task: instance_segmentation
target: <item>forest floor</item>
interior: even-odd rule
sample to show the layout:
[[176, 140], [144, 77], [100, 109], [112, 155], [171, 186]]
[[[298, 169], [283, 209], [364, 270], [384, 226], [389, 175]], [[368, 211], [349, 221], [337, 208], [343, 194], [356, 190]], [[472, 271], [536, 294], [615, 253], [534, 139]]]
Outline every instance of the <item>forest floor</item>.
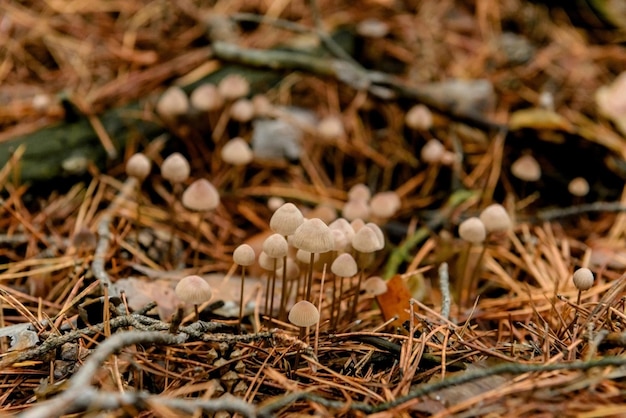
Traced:
[[[0, 413], [27, 417], [90, 416], [254, 416], [557, 416], [625, 416], [626, 232], [626, 82], [625, 15], [614, 2], [582, 1], [565, 8], [520, 0], [366, 1], [152, 1], [52, 1], [0, 2], [0, 331]], [[331, 245], [318, 256], [297, 229], [287, 243], [272, 216], [285, 202], [294, 204]], [[233, 250], [247, 243], [258, 255], [282, 239], [289, 256], [285, 276], [278, 271], [282, 255], [242, 268], [233, 262]], [[211, 286], [212, 296], [189, 306], [175, 289], [183, 277], [199, 275]], [[198, 213], [186, 199], [200, 179], [208, 180], [220, 199]], [[170, 184], [160, 167], [176, 151], [188, 160], [190, 176]], [[310, 300], [320, 319], [300, 329], [286, 318], [295, 302]], [[127, 162], [138, 151], [147, 156], [151, 166], [142, 180], [126, 175]], [[334, 260], [344, 253], [358, 264], [343, 279]], [[504, 224], [492, 226], [489, 211], [496, 207]], [[385, 280], [380, 293], [372, 290], [373, 277]], [[235, 92], [240, 81], [250, 82], [249, 91]], [[477, 226], [478, 238], [464, 235]]]

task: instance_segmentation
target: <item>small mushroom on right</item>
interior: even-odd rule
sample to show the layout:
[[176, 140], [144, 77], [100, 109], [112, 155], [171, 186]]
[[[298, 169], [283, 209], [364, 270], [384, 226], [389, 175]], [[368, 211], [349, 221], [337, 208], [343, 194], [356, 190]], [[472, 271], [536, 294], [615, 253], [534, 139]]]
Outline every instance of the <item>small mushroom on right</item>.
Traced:
[[593, 286], [594, 282], [594, 276], [592, 271], [589, 268], [583, 267], [576, 270], [573, 275], [572, 279], [576, 288], [578, 289], [577, 304], [580, 304], [581, 296], [582, 292], [588, 290]]

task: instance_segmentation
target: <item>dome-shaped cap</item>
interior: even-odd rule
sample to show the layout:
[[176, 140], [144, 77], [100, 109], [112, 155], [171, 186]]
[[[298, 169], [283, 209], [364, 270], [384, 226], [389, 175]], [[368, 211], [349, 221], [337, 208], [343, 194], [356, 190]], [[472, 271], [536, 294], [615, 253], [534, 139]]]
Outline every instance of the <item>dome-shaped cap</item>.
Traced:
[[348, 200], [363, 200], [368, 201], [371, 197], [371, 192], [369, 188], [365, 184], [361, 183], [358, 183], [352, 186], [348, 192]]
[[258, 262], [259, 266], [265, 270], [270, 271], [283, 267], [283, 258], [270, 257], [268, 254], [263, 251], [261, 251], [259, 255]]
[[136, 153], [128, 159], [125, 168], [127, 176], [133, 177], [141, 181], [142, 181], [150, 174], [151, 168], [151, 163], [149, 159], [142, 153]]
[[233, 261], [237, 264], [241, 266], [249, 266], [255, 263], [256, 256], [255, 251], [250, 245], [246, 244], [241, 244], [234, 250], [233, 255]]
[[358, 270], [357, 264], [354, 258], [351, 254], [347, 253], [342, 253], [336, 257], [331, 265], [331, 269], [332, 273], [338, 276], [343, 277], [351, 277], [357, 274]]
[[189, 110], [189, 100], [185, 92], [180, 87], [172, 86], [165, 91], [157, 101], [156, 108], [157, 113], [164, 118], [174, 118], [186, 114]]
[[287, 202], [276, 210], [270, 219], [270, 228], [275, 232], [285, 236], [292, 235], [300, 225], [305, 221], [302, 213], [292, 202]]
[[314, 253], [323, 253], [334, 250], [334, 238], [329, 228], [324, 222], [317, 218], [311, 218], [313, 219], [306, 220], [294, 231], [291, 242], [294, 247], [300, 249]]
[[401, 204], [400, 196], [394, 191], [378, 192], [372, 197], [369, 203], [371, 215], [375, 217], [386, 219], [390, 218], [395, 215], [400, 208]]
[[465, 241], [469, 242], [473, 244], [481, 244], [486, 238], [486, 234], [487, 234], [485, 226], [481, 220], [477, 217], [472, 217], [463, 221], [459, 226], [458, 232], [460, 237]]
[[245, 78], [238, 74], [229, 74], [222, 79], [218, 84], [218, 90], [222, 97], [228, 100], [235, 100], [241, 97], [247, 96], [250, 91], [250, 87], [249, 83]]
[[591, 270], [587, 268], [579, 268], [574, 272], [573, 277], [573, 281], [577, 289], [581, 291], [585, 291], [589, 289], [593, 286], [594, 278], [593, 274]]
[[365, 295], [371, 297], [375, 297], [383, 294], [387, 292], [387, 284], [385, 280], [378, 276], [372, 276], [367, 279], [363, 282], [361, 288], [363, 292], [364, 290]]
[[344, 218], [350, 221], [357, 219], [369, 219], [371, 211], [370, 206], [366, 200], [360, 199], [354, 199], [352, 200], [348, 200], [343, 206], [342, 210], [342, 214]]
[[318, 309], [310, 302], [304, 300], [297, 302], [291, 309], [288, 318], [291, 323], [296, 326], [301, 327], [309, 327], [316, 324], [320, 320], [320, 315]]
[[487, 233], [496, 232], [503, 232], [509, 230], [511, 227], [511, 220], [506, 210], [502, 205], [496, 203], [488, 206], [480, 213], [479, 217], [486, 229]]
[[193, 107], [198, 110], [208, 112], [220, 109], [224, 104], [224, 100], [214, 84], [206, 83], [199, 86], [191, 93], [190, 100]]
[[232, 105], [230, 109], [230, 115], [232, 119], [238, 122], [244, 123], [248, 122], [254, 118], [255, 112], [253, 103], [249, 100], [244, 98], [240, 98], [235, 101]]
[[210, 285], [202, 277], [195, 275], [191, 275], [185, 277], [179, 281], [175, 288], [175, 292], [178, 298], [185, 303], [197, 305], [209, 301], [212, 296], [212, 291]]
[[262, 247], [264, 252], [269, 256], [275, 258], [281, 258], [287, 255], [288, 249], [288, 244], [284, 236], [280, 234], [276, 233], [266, 238], [263, 243]]
[[411, 129], [418, 130], [427, 130], [431, 128], [433, 124], [433, 117], [431, 111], [424, 104], [419, 104], [414, 106], [409, 109], [405, 116], [405, 125]]
[[248, 165], [254, 158], [253, 152], [248, 143], [242, 137], [235, 137], [224, 144], [221, 150], [220, 154], [224, 162], [234, 165]]
[[511, 166], [511, 173], [517, 178], [524, 181], [531, 182], [538, 181], [541, 177], [541, 168], [539, 164], [535, 158], [531, 154], [527, 154], [522, 156], [513, 162]]
[[331, 140], [340, 138], [344, 136], [345, 132], [343, 123], [339, 117], [334, 115], [330, 115], [325, 117], [320, 120], [317, 126], [317, 130], [320, 136], [324, 139]]
[[366, 225], [357, 232], [353, 238], [352, 243], [352, 247], [356, 250], [363, 253], [371, 253], [379, 250], [383, 248], [385, 244], [381, 244], [380, 240], [376, 232], [371, 228]]
[[435, 139], [431, 139], [426, 142], [420, 153], [422, 161], [428, 164], [432, 164], [439, 163], [445, 151], [445, 147], [439, 140]]
[[185, 189], [182, 195], [181, 200], [184, 207], [190, 210], [201, 212], [215, 209], [220, 204], [220, 197], [216, 188], [206, 179], [198, 179]]
[[188, 161], [182, 154], [175, 152], [165, 158], [161, 165], [161, 173], [164, 178], [171, 183], [182, 183], [188, 179], [190, 172], [190, 166]]

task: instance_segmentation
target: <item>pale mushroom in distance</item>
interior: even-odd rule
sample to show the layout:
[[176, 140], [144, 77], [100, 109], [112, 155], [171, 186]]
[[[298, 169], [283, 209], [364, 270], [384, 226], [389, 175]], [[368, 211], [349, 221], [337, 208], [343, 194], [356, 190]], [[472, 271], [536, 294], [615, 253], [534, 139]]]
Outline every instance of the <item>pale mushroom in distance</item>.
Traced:
[[190, 166], [188, 160], [181, 154], [177, 152], [174, 152], [167, 157], [161, 164], [161, 173], [164, 179], [165, 179], [172, 184], [179, 184], [184, 182], [188, 179], [190, 172]]
[[165, 91], [157, 101], [156, 108], [157, 113], [163, 118], [167, 120], [172, 120], [188, 113], [190, 107], [189, 100], [185, 92], [180, 87], [172, 86]]
[[360, 200], [369, 201], [371, 197], [371, 192], [368, 186], [362, 183], [357, 183], [349, 189], [348, 194], [348, 200]]
[[401, 204], [400, 196], [394, 191], [386, 191], [377, 193], [372, 197], [369, 203], [371, 214], [373, 217], [383, 219], [388, 219], [394, 216], [400, 208]]
[[180, 280], [176, 286], [175, 291], [178, 298], [185, 303], [193, 305], [197, 321], [199, 319], [198, 306], [199, 305], [210, 300], [212, 296], [212, 290], [209, 284], [202, 277], [195, 275], [189, 275]]
[[424, 104], [418, 104], [411, 107], [408, 111], [405, 116], [405, 123], [408, 128], [415, 130], [427, 130], [431, 128], [433, 124], [433, 117], [431, 111]]
[[318, 133], [323, 139], [330, 140], [338, 139], [344, 136], [345, 132], [343, 123], [339, 117], [334, 115], [326, 116], [319, 121], [317, 128]]
[[569, 182], [568, 187], [568, 191], [574, 196], [578, 197], [582, 197], [586, 196], [589, 192], [590, 188], [589, 184], [585, 178], [581, 177], [576, 177]]
[[140, 183], [150, 174], [151, 168], [151, 163], [149, 159], [142, 153], [134, 153], [128, 160], [125, 167], [126, 173], [128, 176], [136, 178]]
[[206, 112], [216, 111], [224, 106], [224, 100], [215, 85], [210, 83], [206, 83], [199, 86], [191, 92], [190, 100], [191, 104], [195, 109]]
[[236, 137], [225, 143], [220, 152], [223, 161], [236, 166], [249, 164], [253, 159], [253, 153], [248, 143], [242, 137]]
[[485, 241], [487, 233], [484, 223], [477, 217], [470, 217], [462, 222], [459, 226], [458, 232], [460, 237], [465, 241], [477, 245], [481, 244]]
[[434, 139], [429, 139], [426, 143], [421, 150], [420, 154], [422, 161], [428, 164], [436, 164], [440, 163], [442, 157], [446, 150], [443, 144], [440, 140]]
[[386, 293], [388, 288], [385, 280], [378, 276], [372, 276], [367, 279], [363, 282], [362, 289], [366, 297], [376, 297]]
[[495, 232], [504, 232], [508, 230], [512, 227], [512, 222], [505, 208], [501, 204], [494, 203], [482, 210], [479, 216], [485, 227], [488, 234]]
[[250, 86], [248, 81], [242, 76], [238, 74], [229, 74], [220, 81], [217, 86], [219, 92], [224, 99], [232, 101], [237, 99], [248, 95], [250, 91]]
[[207, 179], [198, 179], [185, 189], [182, 195], [181, 200], [183, 206], [189, 210], [199, 212], [198, 221], [195, 231], [195, 241], [196, 245], [194, 255], [194, 266], [197, 266], [198, 261], [199, 249], [200, 226], [205, 212], [213, 210], [219, 206], [220, 200], [220, 196], [216, 188]]
[[243, 98], [238, 98], [232, 105], [230, 109], [230, 115], [232, 119], [238, 122], [243, 123], [250, 122], [248, 121], [252, 120], [255, 114], [254, 104], [250, 100]]
[[541, 168], [539, 164], [535, 158], [531, 154], [527, 154], [522, 156], [512, 163], [511, 168], [511, 173], [517, 178], [523, 181], [529, 182], [533, 182], [538, 181], [541, 177]]

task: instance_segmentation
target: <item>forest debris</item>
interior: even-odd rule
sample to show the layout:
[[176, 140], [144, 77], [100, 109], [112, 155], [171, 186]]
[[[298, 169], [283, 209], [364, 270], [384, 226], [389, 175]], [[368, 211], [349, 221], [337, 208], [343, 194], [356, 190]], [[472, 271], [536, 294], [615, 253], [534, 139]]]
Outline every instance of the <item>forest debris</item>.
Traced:
[[623, 135], [626, 135], [626, 72], [622, 72], [611, 84], [600, 87], [596, 92], [595, 96], [596, 102], [601, 113], [615, 123]]

